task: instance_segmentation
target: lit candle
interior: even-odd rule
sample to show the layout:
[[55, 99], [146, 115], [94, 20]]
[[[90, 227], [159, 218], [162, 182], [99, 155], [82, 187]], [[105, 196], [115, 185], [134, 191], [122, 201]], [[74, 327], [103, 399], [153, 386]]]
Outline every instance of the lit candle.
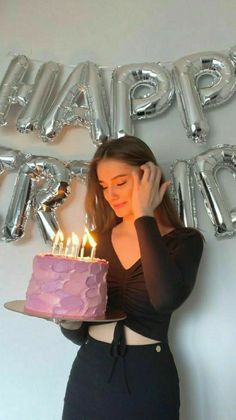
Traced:
[[55, 254], [56, 249], [58, 245], [60, 237], [60, 230], [58, 230], [58, 231], [54, 237], [53, 242], [52, 250], [52, 254]]
[[68, 256], [69, 248], [71, 243], [71, 239], [70, 236], [67, 240], [66, 244], [65, 251], [64, 255], [67, 256]]
[[59, 251], [58, 254], [61, 255], [63, 254], [64, 240], [64, 236], [62, 232], [63, 231], [58, 231], [60, 232], [59, 237], [60, 235]]
[[78, 236], [73, 232], [72, 233], [72, 243], [71, 256], [76, 258], [78, 254], [79, 240]]
[[90, 258], [92, 259], [95, 258], [96, 252], [96, 246], [94, 246], [93, 248], [92, 246]]
[[84, 256], [84, 248], [87, 242], [88, 236], [87, 232], [88, 232], [87, 228], [85, 228], [85, 232], [83, 236], [82, 242], [82, 246], [80, 252], [80, 257], [83, 258]]
[[91, 259], [95, 258], [96, 251], [96, 247], [97, 245], [92, 236], [89, 232], [90, 231], [87, 231], [88, 237], [89, 242], [91, 247], [92, 247], [90, 257]]

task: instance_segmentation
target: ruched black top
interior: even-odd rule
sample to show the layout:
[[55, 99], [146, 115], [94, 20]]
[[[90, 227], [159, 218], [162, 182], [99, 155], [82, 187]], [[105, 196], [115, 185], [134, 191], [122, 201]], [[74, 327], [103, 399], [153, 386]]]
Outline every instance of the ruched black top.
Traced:
[[[109, 260], [109, 266], [107, 278], [108, 288], [108, 310], [121, 309], [127, 314], [127, 318], [122, 322], [129, 328], [147, 337], [158, 340], [167, 340], [168, 329], [172, 312], [178, 308], [188, 297], [194, 286], [203, 249], [203, 238], [197, 230], [190, 228], [178, 228], [161, 237], [155, 218], [150, 216], [144, 216], [134, 220], [139, 242], [141, 257], [128, 269], [124, 269], [113, 247], [111, 239], [111, 229], [98, 236], [97, 257]], [[61, 328], [64, 335], [73, 342], [81, 344], [87, 335], [89, 323], [83, 323], [81, 328], [77, 330], [69, 330]]]

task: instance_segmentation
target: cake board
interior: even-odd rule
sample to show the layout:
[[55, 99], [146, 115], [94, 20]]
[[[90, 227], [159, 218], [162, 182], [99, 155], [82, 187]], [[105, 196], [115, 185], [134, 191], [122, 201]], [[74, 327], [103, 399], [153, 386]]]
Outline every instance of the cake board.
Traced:
[[72, 321], [95, 322], [110, 322], [122, 320], [126, 318], [126, 314], [122, 311], [117, 311], [119, 310], [107, 312], [104, 315], [104, 316], [92, 318], [88, 318], [67, 316], [63, 315], [63, 316], [56, 315], [52, 316], [43, 314], [44, 313], [30, 311], [25, 309], [25, 300], [15, 300], [4, 303], [4, 307], [7, 309], [24, 315], [31, 316], [48, 320], [58, 323], [61, 321], [69, 320]]

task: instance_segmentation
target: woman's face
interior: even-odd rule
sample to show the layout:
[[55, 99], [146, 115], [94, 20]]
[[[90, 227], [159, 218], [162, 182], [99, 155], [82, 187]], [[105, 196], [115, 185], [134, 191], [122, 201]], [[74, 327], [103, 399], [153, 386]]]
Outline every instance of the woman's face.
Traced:
[[97, 176], [101, 187], [103, 191], [104, 197], [114, 211], [117, 216], [126, 219], [132, 217], [132, 201], [133, 183], [133, 179], [132, 172], [135, 171], [140, 172], [139, 167], [135, 167], [121, 161], [113, 159], [104, 159], [99, 162], [97, 168]]

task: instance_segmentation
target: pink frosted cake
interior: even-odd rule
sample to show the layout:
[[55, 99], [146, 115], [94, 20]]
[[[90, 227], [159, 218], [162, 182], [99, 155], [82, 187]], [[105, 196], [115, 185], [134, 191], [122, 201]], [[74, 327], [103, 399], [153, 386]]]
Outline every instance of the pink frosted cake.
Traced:
[[104, 315], [106, 309], [107, 297], [107, 291], [106, 276], [108, 268], [108, 262], [100, 259], [82, 259], [70, 257], [66, 257], [49, 254], [39, 254], [34, 257], [33, 266], [33, 273], [27, 290], [26, 297], [25, 310], [28, 312], [43, 314], [51, 317], [72, 318], [98, 318]]

